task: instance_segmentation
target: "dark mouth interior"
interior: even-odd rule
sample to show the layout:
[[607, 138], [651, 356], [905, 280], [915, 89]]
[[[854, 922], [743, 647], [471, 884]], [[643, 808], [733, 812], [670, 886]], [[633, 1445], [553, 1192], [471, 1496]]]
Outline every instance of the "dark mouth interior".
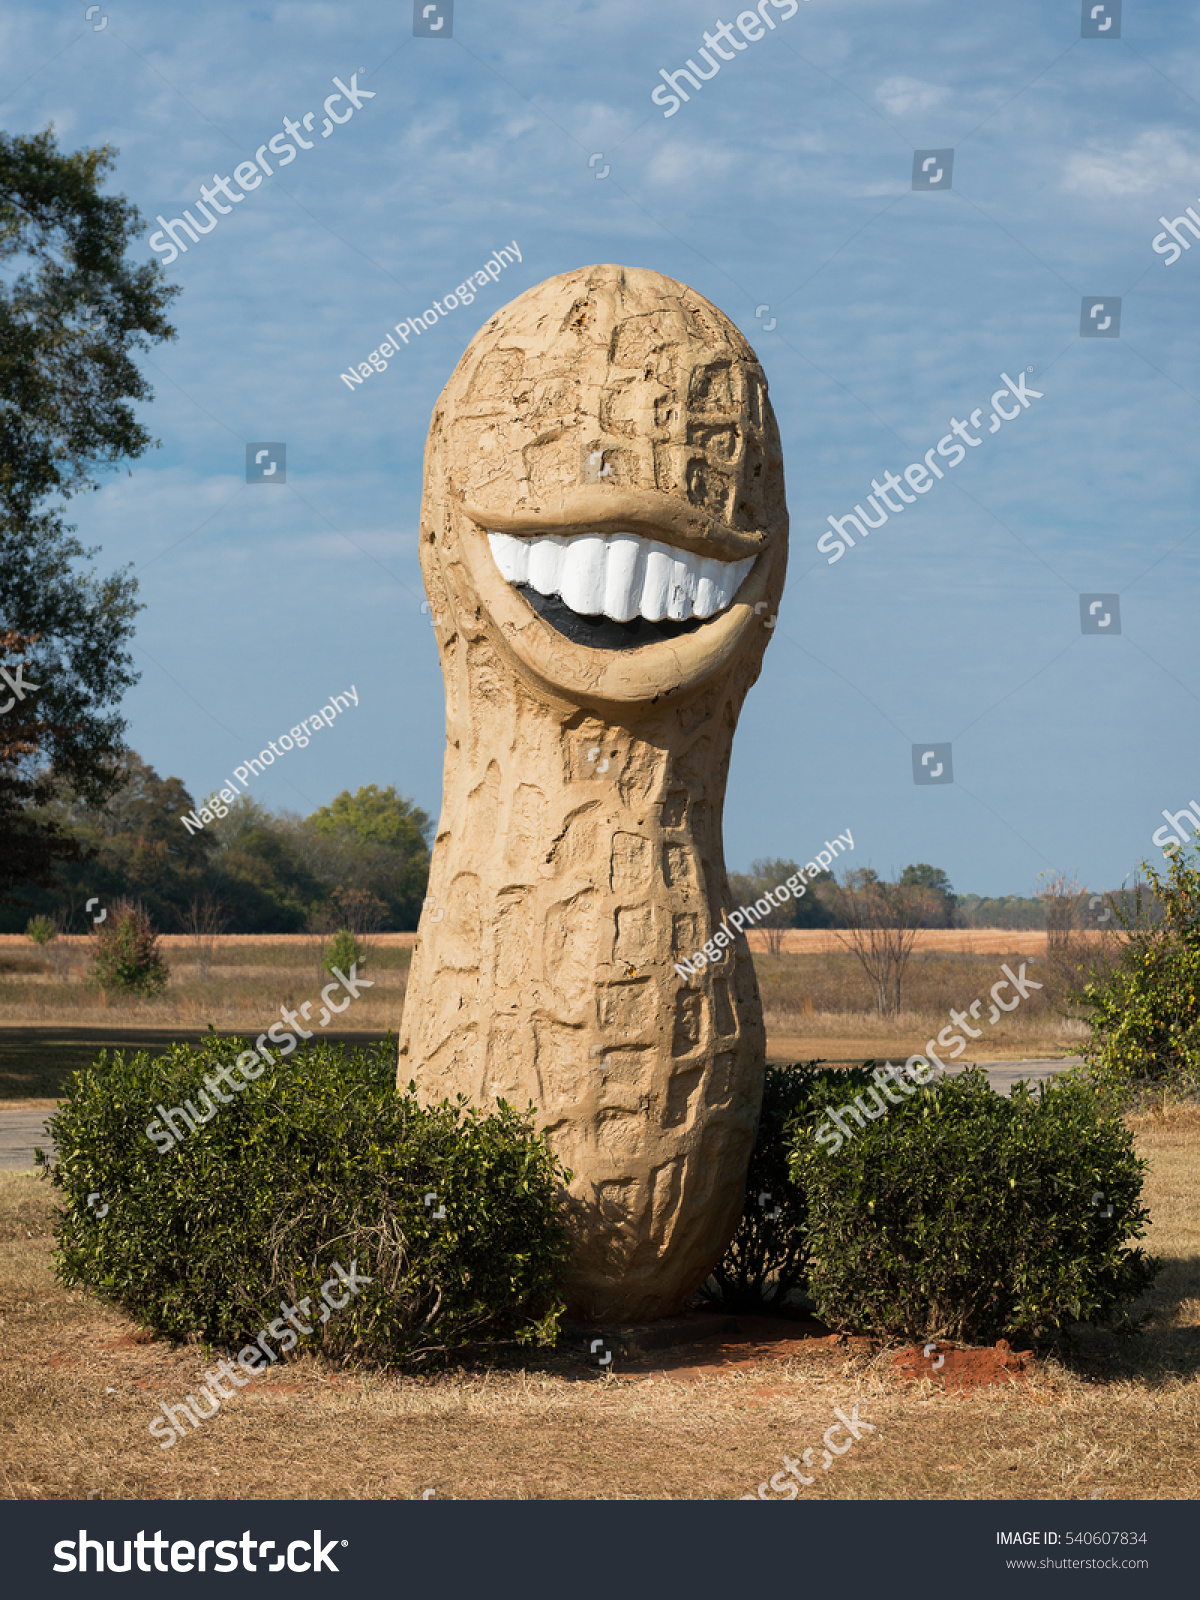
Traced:
[[574, 611], [557, 596], [545, 596], [526, 584], [513, 586], [543, 619], [570, 641], [592, 648], [614, 650], [632, 649], [695, 632], [707, 619], [694, 617], [686, 621], [663, 620], [655, 623], [638, 616], [625, 624], [603, 616], [585, 616]]

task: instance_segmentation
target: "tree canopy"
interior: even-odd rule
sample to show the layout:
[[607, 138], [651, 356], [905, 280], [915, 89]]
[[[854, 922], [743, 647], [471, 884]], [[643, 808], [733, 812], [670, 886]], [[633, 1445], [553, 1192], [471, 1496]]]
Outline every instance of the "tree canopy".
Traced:
[[[833, 920], [825, 899], [826, 887], [834, 882], [832, 874], [826, 871], [805, 883], [806, 893], [799, 899], [793, 898], [776, 907], [757, 924], [772, 929], [828, 927]], [[749, 903], [784, 884], [789, 877], [794, 877], [801, 869], [793, 860], [780, 858], [760, 858], [751, 863], [748, 873], [730, 875], [731, 892], [738, 903]]]
[[57, 829], [75, 850], [61, 861], [51, 886], [22, 879], [11, 904], [0, 910], [0, 931], [20, 931], [33, 913], [64, 917], [77, 932], [87, 927], [85, 900], [97, 895], [105, 905], [130, 894], [141, 901], [158, 927], [172, 931], [186, 925], [192, 909], [203, 901], [218, 911], [226, 932], [302, 932], [308, 928], [344, 926], [409, 931], [417, 926], [428, 878], [430, 819], [392, 787], [366, 786], [352, 795], [346, 792], [308, 818], [273, 811], [244, 794], [214, 823], [197, 832], [182, 827], [181, 818], [197, 810], [193, 797], [178, 777], [163, 778], [133, 751], [113, 761], [118, 790], [98, 807], [67, 788], [47, 805], [38, 820]]
[[319, 808], [311, 817], [313, 829], [327, 838], [351, 839], [363, 846], [375, 844], [403, 850], [420, 849], [425, 846], [432, 823], [427, 814], [399, 795], [393, 785], [381, 790], [375, 783], [360, 787], [353, 795], [345, 790], [328, 805]]
[[924, 891], [928, 898], [926, 902], [926, 925], [954, 927], [957, 898], [945, 872], [927, 863], [918, 863], [907, 866], [900, 875], [899, 886], [903, 889]]
[[124, 252], [141, 231], [141, 218], [127, 199], [100, 193], [116, 157], [110, 146], [64, 154], [50, 129], [28, 137], [0, 134], [0, 631], [8, 658], [36, 688], [19, 700], [16, 723], [0, 719], [0, 837], [8, 847], [0, 874], [0, 897], [21, 881], [49, 882], [56, 861], [68, 861], [77, 850], [43, 809], [62, 784], [95, 805], [120, 788], [125, 723], [118, 710], [121, 696], [137, 679], [128, 648], [137, 609], [136, 582], [128, 571], [104, 577], [76, 565], [94, 558], [62, 520], [61, 507], [72, 494], [98, 486], [97, 472], [141, 455], [152, 442], [132, 404], [153, 397], [131, 353], [175, 336], [164, 312], [179, 288], [167, 285], [158, 263], [130, 264]]

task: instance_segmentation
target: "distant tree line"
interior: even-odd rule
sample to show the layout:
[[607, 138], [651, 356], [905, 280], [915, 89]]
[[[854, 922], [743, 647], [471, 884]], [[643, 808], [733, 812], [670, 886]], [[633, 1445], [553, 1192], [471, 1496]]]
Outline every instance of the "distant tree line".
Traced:
[[[1031, 898], [1013, 895], [996, 898], [967, 895], [959, 897], [956, 925], [966, 928], [1001, 928], [1047, 930], [1053, 939], [1068, 937], [1072, 932], [1112, 928], [1114, 908], [1129, 916], [1134, 916], [1137, 886], [1094, 894], [1062, 874], [1050, 877], [1040, 892]], [[1153, 908], [1157, 903], [1152, 895], [1144, 896], [1147, 906]], [[1151, 908], [1150, 915], [1158, 914]]]
[[[763, 920], [770, 948], [773, 934], [793, 928], [848, 928], [859, 914], [848, 895], [872, 895], [877, 905], [888, 904], [887, 919], [916, 927], [955, 928], [1047, 929], [1053, 934], [1107, 926], [1113, 918], [1104, 914], [1110, 903], [1132, 914], [1134, 889], [1092, 894], [1066, 874], [1048, 875], [1036, 895], [992, 897], [956, 894], [945, 872], [926, 862], [907, 865], [895, 880], [882, 879], [872, 868], [856, 869], [843, 873], [840, 885], [829, 871], [816, 878], [803, 899], [784, 903]], [[792, 860], [767, 858], [753, 862], [746, 874], [730, 874], [731, 893], [737, 903], [747, 902], [778, 886], [799, 869]]]
[[1043, 898], [1012, 895], [1000, 897], [985, 897], [971, 894], [958, 897], [958, 925], [967, 928], [1042, 929], [1046, 927], [1046, 906]]
[[[957, 901], [946, 874], [925, 862], [907, 866], [896, 881], [888, 885], [872, 868], [847, 870], [840, 885], [831, 871], [822, 872], [808, 883], [803, 898], [786, 900], [757, 924], [766, 932], [768, 950], [777, 954], [782, 945], [782, 934], [789, 929], [847, 928], [855, 925], [865, 896], [875, 904], [887, 903], [886, 917], [914, 927], [954, 927]], [[753, 861], [747, 874], [730, 874], [730, 890], [736, 904], [749, 903], [775, 889], [800, 870], [796, 862], [781, 858], [766, 858]]]
[[349, 927], [359, 932], [415, 930], [427, 887], [432, 820], [391, 786], [370, 785], [342, 793], [308, 817], [270, 810], [243, 794], [225, 815], [196, 833], [182, 827], [181, 817], [196, 810], [195, 800], [178, 777], [163, 778], [133, 751], [120, 755], [115, 793], [100, 805], [67, 787], [43, 808], [43, 818], [73, 848], [48, 883], [19, 882], [10, 888], [0, 909], [0, 932], [21, 932], [33, 916], [48, 916], [61, 931], [85, 931], [92, 926], [85, 902], [95, 896], [103, 907], [125, 897], [140, 901], [156, 926], [167, 932], [193, 928], [198, 919], [232, 933], [293, 933], [316, 927]]

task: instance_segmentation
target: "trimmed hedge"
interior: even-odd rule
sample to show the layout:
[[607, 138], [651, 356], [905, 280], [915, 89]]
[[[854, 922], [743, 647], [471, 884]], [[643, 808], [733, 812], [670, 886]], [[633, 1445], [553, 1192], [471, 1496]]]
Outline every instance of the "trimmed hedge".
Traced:
[[179, 1044], [160, 1057], [102, 1053], [92, 1066], [72, 1076], [66, 1103], [49, 1122], [58, 1153], [48, 1172], [65, 1197], [58, 1215], [56, 1269], [64, 1284], [86, 1286], [157, 1332], [237, 1348], [331, 1277], [335, 1262], [373, 1280], [311, 1336], [329, 1357], [411, 1365], [504, 1340], [552, 1342], [562, 1310], [559, 1292], [569, 1248], [558, 1210], [564, 1173], [530, 1118], [503, 1104], [487, 1116], [459, 1104], [425, 1107], [395, 1087], [395, 1041], [352, 1052], [320, 1040], [273, 1066], [162, 1155], [145, 1131], [160, 1106], [202, 1105], [203, 1079], [247, 1049], [246, 1040], [211, 1035], [198, 1046]]
[[748, 1171], [745, 1209], [729, 1246], [707, 1282], [705, 1294], [733, 1312], [768, 1312], [781, 1306], [791, 1292], [804, 1286], [807, 1266], [807, 1245], [803, 1234], [807, 1210], [803, 1188], [790, 1179], [788, 1127], [793, 1118], [807, 1109], [819, 1085], [835, 1083], [845, 1095], [867, 1088], [872, 1079], [865, 1068], [846, 1071], [823, 1067], [819, 1060], [791, 1066], [766, 1068], [760, 1121]]
[[1085, 1083], [1073, 1077], [1042, 1085], [1036, 1094], [1019, 1084], [1007, 1099], [992, 1091], [982, 1070], [975, 1069], [919, 1087], [860, 1128], [843, 1113], [852, 1135], [835, 1151], [816, 1137], [829, 1111], [846, 1106], [860, 1090], [840, 1073], [813, 1082], [804, 1111], [792, 1118], [789, 1171], [805, 1197], [809, 1288], [823, 1320], [873, 1334], [988, 1342], [1004, 1335], [1046, 1336], [1073, 1322], [1112, 1322], [1152, 1282], [1159, 1264], [1125, 1242], [1143, 1236], [1149, 1213], [1139, 1205], [1145, 1164], [1134, 1156], [1131, 1132]]

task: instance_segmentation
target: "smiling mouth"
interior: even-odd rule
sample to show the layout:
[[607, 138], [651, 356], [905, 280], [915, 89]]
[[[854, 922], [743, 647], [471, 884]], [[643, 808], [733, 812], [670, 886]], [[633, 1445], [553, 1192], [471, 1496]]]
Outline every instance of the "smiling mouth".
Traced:
[[524, 537], [488, 530], [489, 545], [498, 570], [544, 620], [574, 642], [607, 649], [631, 648], [693, 632], [728, 608], [756, 560], [756, 555], [733, 561], [701, 556], [630, 532], [557, 534]]

